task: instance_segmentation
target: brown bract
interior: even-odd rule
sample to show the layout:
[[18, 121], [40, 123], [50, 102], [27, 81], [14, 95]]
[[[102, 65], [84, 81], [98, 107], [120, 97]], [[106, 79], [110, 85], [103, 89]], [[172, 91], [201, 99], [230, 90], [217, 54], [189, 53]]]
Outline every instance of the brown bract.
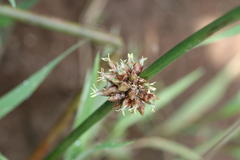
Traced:
[[146, 58], [142, 58], [138, 61], [136, 63], [132, 54], [128, 54], [128, 59], [124, 60], [120, 60], [120, 63], [116, 63], [112, 62], [109, 56], [106, 58], [101, 58], [108, 63], [110, 69], [106, 73], [102, 67], [100, 72], [100, 76], [97, 81], [107, 81], [107, 85], [103, 89], [99, 90], [95, 87], [90, 95], [93, 97], [99, 95], [108, 97], [108, 100], [115, 103], [115, 107], [117, 111], [122, 111], [123, 115], [125, 114], [125, 110], [132, 112], [138, 111], [142, 116], [144, 113], [144, 108], [146, 103], [151, 105], [151, 101], [156, 97], [153, 92], [157, 88], [153, 87], [154, 83], [150, 83], [144, 79], [139, 76], [143, 69], [143, 65]]

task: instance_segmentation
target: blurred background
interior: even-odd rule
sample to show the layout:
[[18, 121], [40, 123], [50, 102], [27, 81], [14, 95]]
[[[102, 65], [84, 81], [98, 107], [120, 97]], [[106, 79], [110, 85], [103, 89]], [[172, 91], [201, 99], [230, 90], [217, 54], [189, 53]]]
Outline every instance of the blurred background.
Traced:
[[[97, 21], [89, 22], [86, 14], [94, 0], [38, 0], [29, 10], [35, 13], [75, 22], [107, 31], [117, 32], [124, 42], [125, 46], [120, 56], [126, 57], [128, 52], [136, 52], [140, 55], [148, 58], [146, 66], [150, 64], [168, 50], [186, 37], [226, 12], [240, 4], [240, 0], [203, 0], [199, 1], [183, 0], [102, 0], [97, 6], [100, 12]], [[77, 54], [73, 54], [64, 60], [47, 78], [37, 91], [19, 107], [0, 121], [0, 151], [10, 159], [17, 160], [27, 159], [55, 123], [60, 115], [64, 112], [76, 93], [83, 88], [87, 70], [92, 66], [97, 50], [96, 46], [90, 45], [78, 50]], [[0, 96], [7, 92], [50, 61], [75, 42], [78, 38], [16, 21], [13, 26], [0, 28], [1, 43], [0, 48]], [[234, 36], [206, 46], [196, 48], [176, 61], [155, 77], [152, 81], [157, 81], [159, 89], [169, 86], [199, 67], [203, 68], [205, 74], [185, 91], [178, 96], [163, 109], [152, 116], [150, 120], [138, 126], [133, 126], [128, 129], [128, 135], [129, 139], [151, 134], [151, 130], [167, 119], [195, 93], [211, 80], [233, 59], [240, 61], [240, 52], [240, 36]], [[211, 105], [201, 118], [201, 122], [194, 124], [202, 124], [201, 128], [192, 134], [187, 131], [170, 137], [174, 140], [191, 147], [203, 142], [208, 135], [216, 134], [210, 128], [218, 130], [227, 128], [236, 120], [237, 116], [231, 116], [231, 118], [206, 123], [202, 122], [237, 95], [240, 89], [238, 72], [240, 71], [240, 66], [235, 62], [233, 67], [228, 67], [227, 72], [231, 79], [227, 84], [223, 82], [226, 87], [217, 100]], [[142, 160], [171, 159], [171, 156], [154, 149], [141, 149], [134, 153], [134, 157]], [[235, 157], [220, 151], [214, 159], [225, 160], [237, 159]], [[116, 117], [119, 113], [113, 112], [111, 116]], [[109, 159], [100, 157], [94, 159]], [[235, 145], [240, 143], [235, 140]], [[159, 130], [154, 133], [158, 135]], [[66, 129], [65, 134], [70, 130]]]

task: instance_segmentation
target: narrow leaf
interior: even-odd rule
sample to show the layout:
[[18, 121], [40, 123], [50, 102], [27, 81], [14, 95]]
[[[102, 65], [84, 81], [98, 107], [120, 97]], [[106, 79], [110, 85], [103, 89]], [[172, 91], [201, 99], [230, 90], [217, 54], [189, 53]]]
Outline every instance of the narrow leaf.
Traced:
[[[20, 1], [18, 5], [18, 8], [20, 8], [25, 10], [30, 8], [34, 6], [39, 0], [22, 0], [24, 1]], [[14, 24], [14, 20], [12, 18], [5, 16], [1, 16], [0, 14], [0, 28], [13, 26], [12, 25]]]
[[79, 155], [76, 159], [77, 160], [84, 160], [91, 155], [95, 154], [101, 151], [101, 152], [105, 150], [110, 150], [110, 151], [114, 149], [119, 149], [119, 148], [127, 146], [133, 143], [134, 142], [118, 142], [120, 143], [112, 142], [106, 142], [99, 144], [92, 147], [86, 150]]
[[38, 0], [22, 0], [20, 3], [19, 1], [18, 8], [24, 9], [28, 9], [32, 7], [38, 3], [40, 1]]
[[166, 121], [163, 126], [163, 131], [167, 134], [175, 134], [180, 131], [180, 130], [185, 128], [197, 120], [213, 106], [220, 100], [224, 94], [227, 88], [231, 81], [234, 77], [230, 76], [229, 77], [227, 73], [228, 65], [224, 70], [219, 73], [209, 82], [196, 93], [187, 101], [167, 120]]
[[[141, 75], [144, 78], [151, 78], [179, 57], [191, 49], [198, 45], [204, 40], [211, 35], [227, 25], [235, 22], [240, 19], [240, 7], [237, 7], [211, 23], [202, 29], [198, 31], [185, 40], [180, 43], [172, 49], [169, 51], [163, 56], [158, 59], [144, 71]], [[112, 107], [112, 103], [108, 102], [106, 102], [94, 112], [74, 130], [51, 152], [49, 154], [46, 158], [46, 160], [53, 160], [59, 158], [70, 145], [75, 142], [78, 138], [82, 136], [83, 133], [93, 126], [99, 121], [102, 119], [111, 111]]]
[[9, 2], [12, 6], [12, 7], [16, 8], [16, 4], [15, 0], [8, 0]]
[[211, 158], [226, 144], [233, 138], [238, 134], [240, 133], [240, 119], [238, 120], [223, 132], [213, 138], [214, 139], [209, 141], [211, 142], [210, 144], [208, 140], [207, 143], [209, 145], [205, 145], [205, 148], [202, 149], [201, 152], [204, 157], [205, 160], [209, 160]]
[[148, 147], [155, 149], [157, 149], [172, 153], [173, 154], [179, 156], [188, 160], [202, 160], [201, 156], [199, 155], [194, 151], [180, 144], [170, 140], [158, 137], [152, 137], [148, 138], [144, 138], [137, 141], [133, 144], [133, 148], [137, 148]]
[[240, 159], [240, 148], [238, 147], [234, 147], [236, 148], [233, 148], [229, 151], [232, 156], [236, 159]]
[[[82, 94], [80, 101], [80, 104], [78, 104], [78, 109], [79, 107], [74, 123], [74, 128], [75, 128], [93, 112], [97, 108], [103, 104], [106, 100], [106, 98], [101, 96], [97, 97], [94, 98], [90, 97], [91, 89], [96, 82], [96, 80], [99, 68], [100, 59], [100, 55], [98, 53], [95, 59], [92, 71], [87, 73]], [[65, 155], [65, 160], [68, 160], [75, 159], [77, 155], [81, 154], [81, 152], [86, 146], [96, 135], [96, 131], [98, 131], [99, 125], [95, 126], [85, 133], [82, 137], [75, 141], [75, 142], [68, 150]]]
[[94, 125], [105, 117], [106, 117], [106, 114], [110, 112], [112, 109], [112, 105], [114, 105], [110, 102], [108, 101], [106, 102], [92, 114], [82, 123], [75, 129], [62, 141], [60, 145], [56, 145], [58, 146], [44, 159], [47, 160], [53, 160], [58, 159], [59, 155], [62, 155], [67, 148], [71, 145], [80, 137], [89, 129], [94, 126]]
[[91, 97], [90, 98], [91, 88], [92, 88], [95, 83], [96, 85], [96, 80], [99, 68], [100, 58], [99, 54], [97, 54], [95, 60], [94, 64], [93, 69], [91, 72], [87, 73], [86, 79], [84, 84], [84, 88], [82, 94], [82, 96], [80, 102], [79, 107], [75, 120], [74, 124], [74, 128], [77, 126], [91, 114], [96, 108], [93, 108], [95, 107], [91, 105], [94, 103], [95, 99]]
[[226, 38], [238, 35], [239, 33], [240, 35], [240, 25], [235, 25], [237, 26], [234, 26], [222, 32], [217, 34], [210, 37], [204, 41], [199, 45], [197, 47], [210, 44], [211, 43], [213, 43]]
[[67, 34], [91, 40], [100, 44], [111, 44], [117, 48], [123, 47], [122, 46], [122, 41], [118, 36], [112, 35], [103, 31], [99, 31], [99, 30], [87, 27], [82, 26], [77, 23], [69, 22], [62, 20], [50, 17], [42, 16], [38, 14], [35, 14], [31, 12], [27, 12], [23, 10], [10, 7], [6, 5], [0, 5], [0, 15], [12, 18], [12, 19], [37, 26], [39, 26], [46, 29], [56, 31]]
[[16, 87], [10, 91], [0, 98], [0, 118], [4, 118], [3, 117], [14, 109], [25, 100], [30, 97], [33, 93], [48, 75], [55, 67], [55, 66], [63, 60], [66, 56], [70, 54], [86, 42], [84, 41], [82, 41], [74, 45], [68, 49], [55, 59], [49, 63], [37, 72], [32, 75], [31, 76]]
[[154, 76], [159, 72], [162, 70], [171, 63], [177, 59], [184, 54], [188, 53], [188, 51], [192, 49], [196, 46], [198, 45], [214, 33], [226, 26], [230, 24], [235, 22], [240, 19], [240, 7], [237, 7], [214, 21], [193, 34], [178, 44], [173, 48], [169, 50], [169, 51], [159, 58], [146, 69], [141, 75], [144, 78], [148, 78], [148, 79]]
[[238, 115], [240, 112], [240, 91], [239, 91], [236, 96], [234, 96], [232, 100], [231, 100], [223, 107], [215, 114], [222, 119], [223, 118], [228, 118]]
[[7, 158], [0, 153], [0, 160], [7, 160]]

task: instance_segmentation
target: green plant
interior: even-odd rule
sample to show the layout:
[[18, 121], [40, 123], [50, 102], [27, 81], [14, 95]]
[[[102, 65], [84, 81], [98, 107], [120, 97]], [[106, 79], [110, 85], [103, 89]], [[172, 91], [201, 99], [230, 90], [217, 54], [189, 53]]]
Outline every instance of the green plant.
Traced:
[[[215, 32], [229, 24], [230, 24], [240, 19], [240, 8], [236, 8], [223, 16], [214, 21], [202, 29], [198, 31], [180, 43], [157, 60], [151, 65], [146, 69], [144, 71], [140, 76], [147, 79], [152, 77], [157, 73], [163, 69], [169, 64], [175, 60], [180, 56], [199, 44]], [[72, 143], [86, 131], [90, 128], [97, 122], [102, 119], [105, 115], [111, 111], [112, 105], [110, 102], [106, 102], [98, 109], [84, 121], [61, 142], [46, 158], [48, 160], [55, 159], [59, 157]]]
[[[116, 121], [112, 123], [112, 128], [105, 140], [97, 144], [93, 142], [97, 132], [101, 132], [102, 128], [101, 123], [105, 123], [104, 119], [106, 118], [108, 113], [112, 111], [113, 104], [101, 96], [96, 99], [90, 98], [91, 86], [96, 83], [97, 73], [100, 63], [100, 52], [95, 57], [93, 68], [87, 72], [84, 88], [81, 97], [78, 95], [79, 100], [76, 102], [78, 107], [72, 130], [69, 135], [64, 138], [45, 158], [45, 160], [54, 160], [60, 158], [64, 153], [64, 159], [68, 160], [73, 159], [85, 159], [95, 154], [107, 154], [111, 157], [122, 159], [127, 159], [136, 148], [149, 147], [169, 152], [176, 155], [181, 158], [186, 159], [198, 160], [203, 159], [210, 159], [220, 148], [237, 135], [239, 131], [239, 121], [237, 121], [225, 131], [211, 140], [193, 149], [188, 148], [181, 144], [171, 140], [173, 135], [181, 135], [181, 131], [185, 131], [190, 128], [200, 129], [195, 123], [221, 98], [230, 82], [236, 77], [231, 77], [226, 75], [228, 66], [219, 73], [199, 91], [197, 92], [170, 117], [165, 122], [154, 128], [148, 137], [140, 139], [135, 139], [128, 142], [126, 138], [127, 129], [135, 124], [148, 123], [155, 113], [151, 112], [148, 106], [146, 106], [146, 112], [144, 116], [128, 114], [125, 116], [119, 116]], [[45, 28], [79, 36], [87, 39], [87, 41], [81, 41], [71, 47], [15, 88], [0, 98], [0, 118], [4, 117], [32, 94], [48, 75], [63, 59], [83, 44], [90, 41], [111, 45], [114, 49], [122, 47], [122, 42], [120, 38], [97, 30], [84, 27], [64, 21], [55, 20], [51, 21], [50, 18], [26, 12], [6, 6], [0, 6], [0, 15], [16, 20], [41, 26]], [[215, 42], [218, 40], [239, 34], [240, 29], [239, 26], [235, 26], [223, 32], [211, 37], [211, 35], [226, 26], [240, 19], [240, 7], [237, 7], [185, 39], [154, 62], [139, 75], [143, 78], [150, 79], [180, 57], [192, 49], [200, 46]], [[169, 86], [166, 87], [157, 93], [156, 107], [158, 111], [164, 107], [187, 89], [204, 74], [203, 69], [198, 69]], [[232, 112], [225, 108], [219, 111], [216, 115], [222, 117], [221, 115], [227, 113], [229, 118], [233, 116]], [[151, 135], [152, 134], [159, 134], [159, 131], [164, 131], [159, 135], [167, 138], [162, 138]], [[233, 102], [238, 106], [240, 102], [237, 100]], [[100, 88], [104, 84], [98, 84]], [[234, 113], [237, 109], [233, 107]], [[0, 159], [5, 157], [0, 155]]]
[[16, 7], [16, 3], [15, 0], [9, 0], [9, 3], [14, 7]]

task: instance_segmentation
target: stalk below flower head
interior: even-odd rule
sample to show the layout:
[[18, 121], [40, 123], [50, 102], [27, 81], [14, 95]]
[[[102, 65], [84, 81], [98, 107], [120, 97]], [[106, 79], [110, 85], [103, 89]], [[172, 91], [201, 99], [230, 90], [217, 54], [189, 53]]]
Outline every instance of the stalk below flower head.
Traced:
[[[109, 66], [109, 69], [106, 73], [102, 67], [100, 73], [99, 71], [100, 76], [98, 77], [98, 81], [106, 81], [107, 85], [103, 89], [99, 90], [95, 85], [92, 89], [91, 97], [100, 96], [107, 96], [109, 101], [115, 103], [114, 107], [116, 108], [116, 111], [121, 111], [125, 116], [125, 111], [129, 111], [133, 113], [139, 112], [142, 116], [144, 114], [144, 110], [145, 104], [152, 104], [152, 100], [156, 98], [155, 94], [153, 93], [156, 89], [154, 86], [155, 82], [151, 83], [144, 79], [139, 76], [143, 69], [144, 62], [148, 59], [143, 57], [138, 61], [135, 61], [133, 54], [128, 54], [128, 58], [125, 60], [121, 59], [119, 63], [115, 63], [111, 60], [109, 54], [107, 58], [102, 58], [102, 60], [107, 62]], [[152, 105], [152, 109], [154, 112], [154, 105]]]

